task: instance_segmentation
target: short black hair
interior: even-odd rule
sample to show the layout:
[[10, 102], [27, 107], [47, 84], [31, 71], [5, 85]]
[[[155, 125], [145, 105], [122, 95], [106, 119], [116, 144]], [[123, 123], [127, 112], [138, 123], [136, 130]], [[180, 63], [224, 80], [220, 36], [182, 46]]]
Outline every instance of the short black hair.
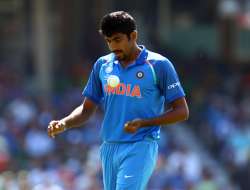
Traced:
[[100, 34], [104, 35], [105, 36], [110, 37], [115, 33], [121, 33], [125, 34], [129, 37], [131, 33], [132, 32], [136, 30], [136, 22], [134, 18], [128, 13], [124, 11], [115, 11], [117, 12], [112, 12], [108, 14], [107, 14], [101, 19], [100, 26], [100, 31], [99, 29]]

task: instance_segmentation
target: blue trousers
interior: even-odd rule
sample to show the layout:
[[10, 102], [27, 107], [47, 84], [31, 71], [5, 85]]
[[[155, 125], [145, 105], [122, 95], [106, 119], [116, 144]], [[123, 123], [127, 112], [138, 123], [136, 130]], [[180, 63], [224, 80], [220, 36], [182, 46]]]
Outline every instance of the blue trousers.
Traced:
[[158, 145], [156, 141], [151, 139], [129, 143], [113, 143], [105, 142], [102, 144], [100, 149], [102, 165], [103, 172], [103, 176], [104, 190], [144, 190], [155, 167], [158, 153]]

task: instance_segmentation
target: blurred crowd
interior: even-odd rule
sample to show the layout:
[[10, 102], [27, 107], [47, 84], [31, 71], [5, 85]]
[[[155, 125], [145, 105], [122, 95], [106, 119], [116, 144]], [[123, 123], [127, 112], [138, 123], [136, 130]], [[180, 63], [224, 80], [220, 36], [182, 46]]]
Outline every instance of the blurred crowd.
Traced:
[[[60, 91], [55, 91], [49, 98], [39, 94], [35, 94], [29, 86], [27, 80], [13, 68], [0, 65], [0, 173], [0, 190], [22, 190], [31, 189], [38, 190], [42, 189], [53, 190], [97, 190], [102, 189], [102, 176], [99, 155], [99, 146], [101, 142], [99, 134], [103, 115], [100, 109], [82, 128], [70, 130], [54, 139], [49, 138], [46, 133], [48, 122], [52, 119], [58, 119], [70, 112], [82, 101], [81, 92], [84, 85], [66, 86]], [[148, 186], [148, 190], [245, 190], [249, 189], [250, 147], [250, 122], [249, 118], [250, 112], [250, 87], [250, 69], [245, 65], [238, 65], [216, 64], [216, 60], [198, 56], [189, 61], [178, 60], [176, 66], [184, 85], [191, 112], [190, 120], [182, 126], [192, 130], [200, 143], [204, 145], [206, 151], [212, 154], [213, 158], [219, 162], [229, 176], [231, 182], [227, 184], [218, 183], [213, 168], [208, 167], [197, 151], [175, 137], [174, 126], [163, 128], [161, 136], [158, 163]], [[79, 69], [86, 70], [78, 65], [71, 65], [80, 73]], [[76, 78], [75, 72], [70, 72], [68, 77]], [[84, 82], [88, 77], [86, 73]]]
[[[250, 183], [249, 181], [250, 177], [250, 116], [250, 66], [243, 64], [223, 64], [218, 61], [205, 58], [195, 62], [185, 69], [189, 74], [186, 75], [187, 78], [191, 73], [197, 75], [191, 78], [192, 83], [190, 90], [192, 116], [190, 123], [198, 137], [205, 144], [208, 149], [220, 163], [224, 166], [226, 171], [229, 173], [231, 180], [240, 184], [241, 189], [250, 189]], [[203, 64], [197, 64], [197, 62], [203, 62]], [[211, 65], [211, 62], [216, 63]], [[204, 64], [206, 65], [204, 70]]]

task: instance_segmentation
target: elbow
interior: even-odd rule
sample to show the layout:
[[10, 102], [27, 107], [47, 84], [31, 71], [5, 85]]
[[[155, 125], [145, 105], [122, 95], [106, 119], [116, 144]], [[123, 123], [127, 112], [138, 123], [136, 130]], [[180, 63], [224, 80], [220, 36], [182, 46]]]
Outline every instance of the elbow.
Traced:
[[178, 121], [184, 121], [188, 120], [189, 116], [189, 109], [186, 101], [185, 98], [180, 98], [182, 99], [176, 99], [178, 100], [174, 101], [172, 105], [173, 105], [173, 110], [175, 110], [178, 116]]
[[185, 106], [185, 108], [183, 110], [183, 121], [185, 121], [189, 119], [189, 110], [187, 106]]
[[189, 110], [187, 106], [185, 106], [181, 107], [181, 109], [179, 111], [179, 121], [184, 121], [188, 120], [189, 116]]

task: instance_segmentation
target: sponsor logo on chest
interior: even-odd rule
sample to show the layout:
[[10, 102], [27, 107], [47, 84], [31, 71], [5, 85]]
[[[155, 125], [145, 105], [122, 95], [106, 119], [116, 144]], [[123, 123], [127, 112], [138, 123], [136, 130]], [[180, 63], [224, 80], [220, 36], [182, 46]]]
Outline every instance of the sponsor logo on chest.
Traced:
[[121, 95], [133, 97], [141, 98], [141, 90], [139, 85], [135, 85], [122, 83], [120, 83], [115, 87], [111, 87], [110, 85], [106, 84], [104, 88], [106, 94], [107, 93], [109, 95], [113, 94], [117, 95]]

